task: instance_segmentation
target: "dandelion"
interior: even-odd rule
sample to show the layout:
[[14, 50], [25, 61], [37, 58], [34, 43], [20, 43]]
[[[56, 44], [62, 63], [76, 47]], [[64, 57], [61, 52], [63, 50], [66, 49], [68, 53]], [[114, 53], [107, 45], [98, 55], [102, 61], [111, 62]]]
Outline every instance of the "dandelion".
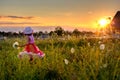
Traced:
[[68, 65], [69, 61], [66, 59], [64, 59], [65, 64]]
[[14, 42], [13, 44], [13, 48], [18, 49], [19, 49], [19, 46], [18, 48], [19, 44], [18, 42]]
[[4, 40], [8, 39], [6, 38], [8, 37], [3, 37]]
[[90, 46], [90, 43], [88, 43], [88, 46]]
[[104, 64], [100, 66], [101, 70], [103, 68], [107, 68], [107, 64]]
[[101, 41], [99, 41], [98, 44], [101, 44]]
[[100, 45], [100, 50], [104, 50], [105, 49], [105, 45], [103, 44]]
[[75, 50], [72, 46], [71, 51], [72, 54], [73, 52], [74, 54]]
[[103, 64], [103, 68], [106, 68], [107, 66], [107, 64]]
[[68, 35], [67, 38], [70, 39], [71, 37], [72, 36]]

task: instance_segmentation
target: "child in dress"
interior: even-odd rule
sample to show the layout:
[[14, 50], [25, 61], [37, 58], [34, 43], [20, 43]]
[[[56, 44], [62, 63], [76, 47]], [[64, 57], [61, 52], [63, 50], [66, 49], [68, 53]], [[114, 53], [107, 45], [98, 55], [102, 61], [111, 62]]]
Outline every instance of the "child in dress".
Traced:
[[40, 57], [44, 57], [45, 55], [35, 44], [34, 42], [33, 31], [31, 27], [26, 27], [23, 32], [27, 37], [28, 41], [27, 39], [27, 44], [20, 46], [21, 47], [25, 47], [23, 52], [20, 52], [18, 56], [20, 57], [18, 58], [21, 58], [23, 54], [28, 54], [30, 57], [30, 61], [34, 60], [33, 59], [33, 55], [38, 55]]

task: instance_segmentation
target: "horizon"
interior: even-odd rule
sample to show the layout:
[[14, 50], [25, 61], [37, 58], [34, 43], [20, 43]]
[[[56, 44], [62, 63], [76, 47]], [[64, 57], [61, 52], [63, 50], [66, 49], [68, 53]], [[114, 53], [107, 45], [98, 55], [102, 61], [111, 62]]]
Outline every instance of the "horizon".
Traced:
[[[74, 27], [68, 26], [70, 27], [65, 26], [67, 27], [61, 26], [38, 26], [40, 27], [36, 26], [31, 26], [31, 27], [34, 31], [35, 32], [40, 32], [40, 31], [44, 32], [48, 31], [46, 32], [54, 31], [56, 27], [60, 27], [65, 31], [70, 31], [71, 32], [75, 30], [76, 29], [77, 29], [82, 32], [82, 31], [91, 32], [96, 32], [96, 29], [92, 30], [94, 29], [88, 28], [90, 29], [86, 28], [88, 29], [79, 27]], [[25, 26], [23, 27], [17, 26], [19, 27], [9, 26], [5, 26], [3, 27], [4, 26], [0, 27], [0, 32], [4, 32], [2, 31], [7, 32], [18, 32], [16, 33], [21, 32], [24, 30]]]

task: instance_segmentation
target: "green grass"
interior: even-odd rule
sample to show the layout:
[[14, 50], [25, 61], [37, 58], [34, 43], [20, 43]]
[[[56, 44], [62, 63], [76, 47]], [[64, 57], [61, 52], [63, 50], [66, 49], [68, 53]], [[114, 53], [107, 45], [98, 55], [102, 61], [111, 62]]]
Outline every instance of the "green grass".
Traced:
[[[25, 39], [23, 37], [22, 39], [16, 38], [10, 38], [12, 39], [2, 40], [0, 42], [1, 47], [2, 45], [2, 49], [0, 49], [0, 80], [120, 80], [120, 40], [118, 39], [81, 39], [75, 38], [68, 40], [51, 39], [45, 40], [36, 40], [36, 45], [46, 54], [44, 58], [37, 58], [35, 57], [33, 62], [29, 62], [29, 57], [26, 56], [20, 60], [17, 56], [20, 51], [22, 51], [23, 48], [19, 49], [18, 50], [13, 48], [12, 45], [15, 41], [17, 41], [21, 44], [23, 44], [25, 43]], [[99, 45], [100, 47], [99, 41], [100, 41], [105, 44], [105, 48], [104, 50], [100, 50]], [[65, 64], [64, 59], [66, 59], [70, 62], [67, 64]], [[72, 54], [71, 51], [72, 46], [75, 50], [74, 54], [73, 52]]]

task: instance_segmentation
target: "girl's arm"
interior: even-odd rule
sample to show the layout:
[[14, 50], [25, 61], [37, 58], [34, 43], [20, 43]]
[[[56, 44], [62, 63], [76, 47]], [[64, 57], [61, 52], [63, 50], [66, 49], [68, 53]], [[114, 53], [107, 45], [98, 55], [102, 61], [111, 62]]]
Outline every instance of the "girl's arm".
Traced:
[[[22, 44], [24, 45], [19, 45], [19, 47], [24, 47], [28, 44]], [[27, 37], [28, 40], [27, 40], [29, 44], [30, 39], [31, 38]]]
[[27, 44], [23, 45], [19, 45], [18, 47], [23, 47]]

